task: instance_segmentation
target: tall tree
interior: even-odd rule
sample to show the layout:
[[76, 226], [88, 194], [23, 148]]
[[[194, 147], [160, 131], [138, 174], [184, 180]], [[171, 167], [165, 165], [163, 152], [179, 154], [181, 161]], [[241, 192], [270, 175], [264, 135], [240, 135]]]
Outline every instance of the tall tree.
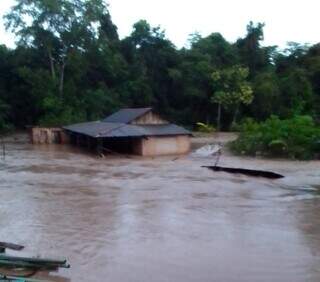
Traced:
[[239, 66], [233, 66], [225, 69], [213, 72], [212, 75], [215, 90], [212, 98], [212, 102], [218, 104], [218, 108], [217, 125], [219, 131], [221, 127], [221, 106], [228, 110], [234, 111], [233, 122], [236, 122], [237, 114], [238, 116], [239, 106], [242, 104], [248, 105], [252, 102], [253, 98], [253, 92], [251, 87], [247, 80], [249, 72], [248, 68], [244, 68]]
[[262, 71], [269, 67], [271, 62], [272, 56], [275, 51], [275, 46], [267, 47], [262, 47], [261, 42], [264, 38], [264, 34], [263, 29], [265, 25], [264, 23], [259, 23], [255, 24], [251, 21], [247, 26], [247, 35], [243, 38], [237, 40], [236, 45], [239, 51], [240, 59], [242, 64], [248, 66], [250, 71], [250, 75], [251, 77], [255, 76], [258, 72]]
[[[231, 44], [219, 33], [213, 33], [206, 37], [194, 36], [190, 49], [183, 49], [180, 51], [181, 55], [180, 59], [179, 68], [182, 77], [181, 82], [180, 91], [182, 98], [184, 101], [178, 108], [184, 109], [183, 110], [185, 118], [190, 123], [197, 121], [202, 121], [208, 123], [213, 122], [214, 114], [210, 101], [212, 94], [212, 81], [211, 74], [216, 70], [229, 67], [238, 63], [238, 56], [236, 48]], [[189, 106], [187, 109], [183, 104], [187, 102]]]
[[[95, 0], [91, 1], [79, 0], [54, 0], [50, 1], [44, 0], [27, 1], [23, 0], [16, 0], [16, 5], [12, 7], [11, 11], [5, 16], [7, 29], [13, 31], [17, 35], [19, 45], [32, 46], [43, 50], [47, 57], [52, 79], [57, 83], [60, 96], [62, 99], [63, 95], [65, 76], [65, 69], [69, 59], [73, 52], [83, 52], [90, 41], [97, 36], [98, 31], [97, 26], [101, 25], [101, 21], [108, 12], [103, 0]], [[60, 77], [56, 80], [56, 76], [58, 72]]]
[[170, 106], [169, 101], [171, 94], [171, 90], [169, 70], [173, 68], [177, 65], [178, 59], [177, 51], [172, 43], [166, 38], [164, 31], [159, 27], [151, 27], [149, 23], [144, 20], [142, 20], [134, 24], [132, 34], [123, 40], [122, 45], [123, 51], [130, 66], [131, 80], [127, 85], [131, 92], [132, 102], [135, 106], [144, 106], [148, 104], [154, 106], [157, 110], [161, 110], [163, 113], [167, 113]]

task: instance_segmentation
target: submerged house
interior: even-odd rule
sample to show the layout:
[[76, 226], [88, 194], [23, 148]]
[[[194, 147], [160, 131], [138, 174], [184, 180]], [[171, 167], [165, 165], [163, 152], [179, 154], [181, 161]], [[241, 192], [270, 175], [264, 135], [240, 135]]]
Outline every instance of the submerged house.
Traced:
[[92, 149], [96, 149], [99, 153], [108, 152], [113, 152], [134, 154], [144, 156], [152, 156], [176, 154], [184, 154], [190, 151], [190, 139], [191, 133], [185, 129], [169, 122], [163, 119], [150, 108], [130, 108], [122, 109], [115, 113], [100, 121], [82, 123], [70, 125], [63, 128], [69, 136], [71, 143], [80, 146], [85, 146]]

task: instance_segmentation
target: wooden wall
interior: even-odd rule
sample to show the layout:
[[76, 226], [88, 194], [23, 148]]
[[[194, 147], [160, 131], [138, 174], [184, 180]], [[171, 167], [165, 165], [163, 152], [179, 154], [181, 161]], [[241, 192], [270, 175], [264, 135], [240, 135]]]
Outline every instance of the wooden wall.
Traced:
[[168, 124], [169, 122], [163, 119], [157, 114], [156, 114], [151, 111], [131, 122], [131, 124], [142, 125], [155, 125], [164, 124]]
[[36, 144], [66, 144], [70, 142], [69, 137], [64, 131], [63, 129], [59, 128], [50, 128], [38, 127], [34, 127], [30, 129], [30, 137], [31, 143]]

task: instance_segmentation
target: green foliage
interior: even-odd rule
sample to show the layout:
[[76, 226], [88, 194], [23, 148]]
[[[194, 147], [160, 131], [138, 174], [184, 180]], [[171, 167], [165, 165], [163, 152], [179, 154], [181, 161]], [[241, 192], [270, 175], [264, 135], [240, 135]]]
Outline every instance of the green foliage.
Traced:
[[[11, 10], [5, 17], [6, 28], [16, 34], [17, 48], [11, 50], [0, 44], [0, 99], [3, 110], [0, 114], [0, 128], [10, 124], [19, 127], [39, 124], [56, 125], [99, 119], [122, 107], [139, 107], [152, 106], [160, 113], [172, 120], [189, 126], [200, 120], [208, 124], [214, 124], [216, 115], [220, 117], [217, 128], [228, 129], [236, 125], [237, 120], [249, 117], [262, 121], [274, 114], [284, 119], [298, 115], [308, 115], [320, 120], [320, 45], [309, 46], [291, 43], [284, 52], [280, 52], [273, 46], [262, 46], [264, 23], [249, 23], [246, 35], [235, 42], [229, 42], [218, 32], [203, 37], [198, 33], [191, 35], [188, 48], [177, 49], [159, 26], [153, 26], [143, 19], [133, 25], [132, 33], [124, 39], [119, 39], [118, 33], [104, 0], [38, 0], [34, 1], [17, 0]], [[276, 142], [269, 145], [275, 148], [280, 144]]]
[[243, 38], [239, 39], [236, 43], [236, 45], [239, 51], [240, 57], [240, 62], [244, 65], [248, 66], [251, 76], [253, 76], [260, 72], [265, 70], [270, 67], [272, 57], [275, 50], [275, 46], [265, 47], [261, 47], [261, 42], [264, 38], [264, 34], [263, 29], [265, 25], [264, 23], [259, 23], [255, 24], [251, 21], [247, 26], [247, 35]]
[[279, 86], [279, 82], [277, 77], [274, 72], [270, 71], [265, 71], [267, 72], [262, 72], [256, 75], [253, 81], [253, 87], [254, 97], [253, 101], [249, 107], [253, 116], [259, 120], [264, 120], [272, 115], [272, 114], [279, 113], [281, 104], [280, 102], [281, 96], [281, 90]]
[[206, 124], [201, 122], [197, 122], [196, 124], [197, 126], [196, 130], [200, 132], [207, 133], [212, 133], [216, 131], [215, 127], [209, 124]]
[[264, 122], [258, 123], [251, 119], [245, 120], [241, 126], [241, 132], [239, 138], [230, 144], [233, 151], [241, 154], [254, 155], [261, 154], [266, 156], [285, 157], [296, 159], [307, 159], [318, 158], [320, 155], [320, 127], [316, 124], [310, 116], [296, 116], [292, 118], [283, 120], [279, 119], [277, 116], [273, 116]]
[[253, 93], [252, 89], [250, 85], [246, 80], [250, 71], [246, 68], [238, 66], [234, 66], [220, 71], [216, 71], [212, 73], [212, 78], [214, 83], [214, 87], [217, 89], [214, 94], [212, 98], [212, 102], [222, 104], [226, 108], [231, 108], [240, 104], [248, 105], [252, 102], [253, 98]]
[[307, 76], [306, 71], [300, 68], [295, 67], [288, 70], [280, 77], [281, 97], [281, 105], [279, 114], [282, 116], [290, 116], [308, 113], [309, 112], [313, 102], [313, 95], [312, 86]]
[[212, 78], [214, 85], [215, 91], [211, 100], [212, 103], [217, 103], [219, 106], [217, 121], [218, 128], [220, 131], [221, 115], [221, 106], [226, 110], [234, 112], [233, 123], [235, 123], [239, 109], [240, 104], [248, 105], [252, 103], [253, 97], [253, 92], [250, 84], [247, 80], [249, 73], [249, 69], [241, 67], [236, 65], [232, 67], [217, 71], [212, 72]]

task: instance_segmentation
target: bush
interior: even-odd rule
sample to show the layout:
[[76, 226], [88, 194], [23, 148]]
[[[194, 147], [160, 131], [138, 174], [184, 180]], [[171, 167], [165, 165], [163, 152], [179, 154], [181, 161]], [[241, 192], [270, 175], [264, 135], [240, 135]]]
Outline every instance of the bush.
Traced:
[[286, 157], [294, 159], [309, 159], [318, 158], [320, 154], [320, 127], [316, 125], [312, 118], [309, 116], [296, 116], [290, 119], [280, 120], [277, 116], [273, 116], [264, 122], [259, 123], [251, 119], [245, 120], [240, 126], [240, 134], [237, 140], [233, 141], [230, 145], [232, 150], [237, 153], [248, 155], [259, 155], [281, 157]]
[[212, 133], [216, 131], [215, 127], [211, 125], [199, 122], [195, 125], [197, 125], [197, 131], [204, 133]]

